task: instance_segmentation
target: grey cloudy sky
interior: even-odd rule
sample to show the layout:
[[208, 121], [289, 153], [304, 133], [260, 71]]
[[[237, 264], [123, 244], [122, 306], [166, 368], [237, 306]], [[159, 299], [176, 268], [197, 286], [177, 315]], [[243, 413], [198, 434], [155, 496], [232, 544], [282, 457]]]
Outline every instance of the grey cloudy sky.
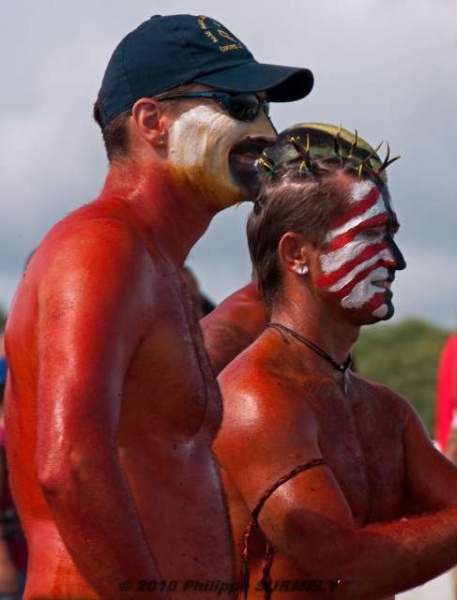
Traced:
[[[397, 319], [415, 315], [445, 326], [457, 326], [457, 211], [455, 174], [457, 170], [457, 12], [454, 0], [265, 0], [261, 2], [200, 0], [134, 0], [126, 3], [115, 0], [52, 0], [17, 0], [0, 4], [2, 79], [0, 98], [0, 188], [1, 218], [0, 257], [0, 303], [7, 309], [26, 258], [50, 226], [69, 211], [96, 196], [103, 182], [107, 164], [97, 127], [91, 122], [91, 109], [109, 56], [122, 36], [153, 14], [189, 13], [215, 16], [244, 41], [259, 61], [312, 68], [315, 75], [315, 89], [307, 99], [286, 105], [272, 105], [272, 116], [279, 130], [301, 121], [331, 122], [356, 130], [373, 144], [388, 139], [394, 153], [403, 157], [389, 169], [391, 194], [402, 225], [398, 240], [408, 262], [407, 270], [398, 274], [394, 287]], [[241, 206], [221, 213], [188, 258], [206, 293], [217, 302], [249, 279], [250, 268], [243, 230], [249, 206]]]

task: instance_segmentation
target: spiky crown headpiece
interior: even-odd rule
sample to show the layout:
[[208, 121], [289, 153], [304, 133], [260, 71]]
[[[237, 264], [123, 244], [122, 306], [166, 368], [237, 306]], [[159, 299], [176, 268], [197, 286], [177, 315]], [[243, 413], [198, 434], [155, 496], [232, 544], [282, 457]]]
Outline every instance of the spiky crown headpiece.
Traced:
[[312, 172], [312, 166], [313, 158], [335, 158], [352, 162], [357, 169], [360, 178], [365, 173], [370, 173], [379, 178], [385, 185], [387, 182], [387, 175], [384, 170], [401, 156], [390, 158], [390, 149], [388, 143], [385, 160], [381, 160], [377, 153], [382, 145], [382, 142], [374, 149], [364, 140], [358, 136], [357, 131], [353, 134], [347, 130], [333, 125], [316, 123], [301, 123], [284, 130], [279, 136], [274, 145], [266, 149], [258, 160], [256, 164], [270, 175], [275, 175], [282, 165], [299, 161], [299, 170], [304, 176]]

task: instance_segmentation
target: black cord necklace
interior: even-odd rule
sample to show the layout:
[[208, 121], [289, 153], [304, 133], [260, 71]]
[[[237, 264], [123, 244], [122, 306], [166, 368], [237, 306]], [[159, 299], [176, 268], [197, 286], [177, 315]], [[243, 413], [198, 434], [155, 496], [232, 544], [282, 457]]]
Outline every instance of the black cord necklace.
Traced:
[[337, 362], [326, 352], [316, 344], [292, 329], [280, 323], [274, 322], [270, 322], [266, 326], [287, 333], [305, 345], [332, 365], [335, 369], [343, 374], [343, 390], [345, 394], [347, 393], [348, 377], [348, 370], [352, 362], [351, 353], [347, 358], [344, 363], [341, 364]]

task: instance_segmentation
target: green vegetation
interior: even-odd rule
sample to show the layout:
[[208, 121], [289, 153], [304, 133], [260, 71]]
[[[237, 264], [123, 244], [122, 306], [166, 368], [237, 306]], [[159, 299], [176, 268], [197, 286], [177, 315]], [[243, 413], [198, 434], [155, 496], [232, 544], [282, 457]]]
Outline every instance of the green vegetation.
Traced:
[[363, 328], [354, 353], [358, 370], [363, 376], [383, 383], [405, 396], [419, 413], [431, 435], [433, 435], [436, 388], [436, 374], [439, 357], [446, 338], [450, 332], [418, 319], [411, 318], [396, 324], [384, 324]]
[[3, 308], [1, 304], [0, 307], [0, 332], [2, 332], [5, 326], [6, 320], [7, 315], [5, 310]]

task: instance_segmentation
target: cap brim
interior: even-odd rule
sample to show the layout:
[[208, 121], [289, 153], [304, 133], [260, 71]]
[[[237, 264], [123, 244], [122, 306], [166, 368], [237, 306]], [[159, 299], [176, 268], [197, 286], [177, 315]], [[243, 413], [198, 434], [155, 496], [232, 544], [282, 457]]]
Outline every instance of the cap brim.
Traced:
[[314, 80], [313, 73], [309, 69], [264, 64], [253, 61], [198, 77], [193, 80], [222, 90], [242, 92], [257, 92], [264, 91], [268, 92], [269, 99], [274, 102], [286, 102], [300, 99], [308, 95], [313, 88]]

